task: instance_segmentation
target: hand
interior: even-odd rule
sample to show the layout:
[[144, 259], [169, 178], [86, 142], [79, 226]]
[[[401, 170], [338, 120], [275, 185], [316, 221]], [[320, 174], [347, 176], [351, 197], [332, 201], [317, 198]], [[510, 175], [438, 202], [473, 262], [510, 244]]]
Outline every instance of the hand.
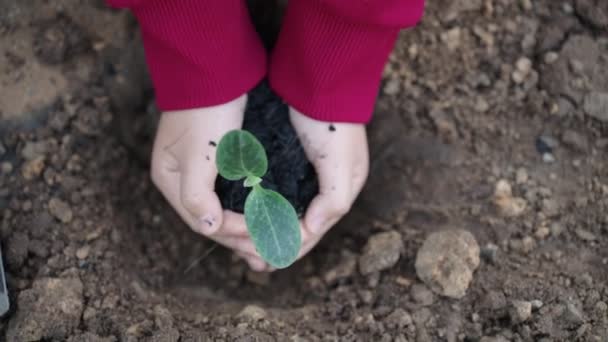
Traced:
[[319, 182], [319, 193], [312, 201], [303, 219], [301, 256], [305, 255], [316, 245], [323, 235], [347, 213], [364, 185], [368, 175], [369, 165], [369, 159], [366, 133], [364, 124], [336, 123], [332, 124], [312, 119], [290, 107], [290, 120], [295, 129], [308, 158], [315, 168]]
[[231, 249], [246, 260], [252, 269], [261, 271], [266, 269], [267, 265], [258, 255], [248, 233], [243, 215], [228, 211], [223, 211], [218, 196], [214, 191], [215, 181], [218, 174], [215, 162], [216, 146], [224, 134], [231, 130], [241, 128], [247, 99], [246, 94], [230, 102], [221, 105], [196, 109], [165, 112], [161, 116], [152, 154], [151, 176], [154, 183], [182, 218], [194, 231], [206, 236]]

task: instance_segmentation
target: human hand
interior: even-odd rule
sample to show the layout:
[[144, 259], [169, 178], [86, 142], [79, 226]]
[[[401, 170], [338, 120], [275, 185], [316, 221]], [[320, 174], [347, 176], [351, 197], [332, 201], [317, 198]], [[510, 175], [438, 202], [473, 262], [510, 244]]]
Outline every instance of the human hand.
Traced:
[[218, 173], [215, 162], [216, 146], [224, 134], [242, 126], [247, 96], [246, 94], [234, 100], [218, 106], [166, 112], [162, 114], [156, 136], [152, 156], [151, 175], [154, 183], [185, 222], [196, 232], [208, 237], [229, 248], [246, 260], [252, 269], [260, 271], [266, 269], [267, 265], [259, 256], [249, 236], [243, 215], [228, 211], [223, 211], [218, 196], [214, 191], [215, 181]]
[[364, 185], [368, 175], [369, 165], [369, 157], [366, 133], [364, 124], [336, 123], [332, 124], [312, 119], [290, 107], [290, 120], [297, 133], [306, 154], [316, 171], [319, 183], [319, 193], [312, 201], [303, 219], [301, 256], [305, 255], [316, 245], [323, 235], [347, 213]]

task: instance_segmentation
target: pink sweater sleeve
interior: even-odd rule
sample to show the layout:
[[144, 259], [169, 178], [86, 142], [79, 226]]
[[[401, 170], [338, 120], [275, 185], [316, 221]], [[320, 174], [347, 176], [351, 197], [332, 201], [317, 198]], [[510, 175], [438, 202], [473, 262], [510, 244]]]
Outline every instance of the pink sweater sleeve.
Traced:
[[[312, 118], [326, 121], [364, 123], [370, 119], [378, 89], [383, 67], [401, 28], [415, 25], [422, 15], [425, 0], [290, 0], [278, 41], [271, 57], [268, 76], [272, 87], [289, 104]], [[266, 75], [266, 55], [260, 40], [253, 27], [243, 0], [206, 1], [202, 0], [106, 0], [113, 6], [130, 8], [138, 19], [142, 33], [148, 66], [155, 86], [158, 107], [163, 110], [173, 110], [209, 106], [229, 101], [249, 90]]]
[[340, 122], [367, 123], [371, 117], [381, 78], [383, 68], [393, 47], [400, 29], [415, 25], [423, 14], [424, 0], [290, 0], [279, 39], [271, 57], [269, 76], [271, 86], [288, 103], [301, 112], [318, 120]]
[[267, 73], [266, 52], [259, 37], [255, 31], [244, 0], [222, 0], [215, 1], [193, 0], [106, 0], [112, 7], [129, 7], [137, 18], [141, 30], [148, 68], [154, 85], [157, 105], [162, 111], [186, 109], [216, 105], [232, 100], [253, 88]]

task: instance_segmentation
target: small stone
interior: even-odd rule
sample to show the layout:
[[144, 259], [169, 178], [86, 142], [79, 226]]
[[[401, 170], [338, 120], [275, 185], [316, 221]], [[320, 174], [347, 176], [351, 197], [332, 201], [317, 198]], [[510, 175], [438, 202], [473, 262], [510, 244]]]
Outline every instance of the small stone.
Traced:
[[368, 290], [361, 290], [358, 292], [360, 297], [363, 302], [364, 303], [369, 305], [373, 304], [374, 299], [374, 295], [372, 291]]
[[573, 104], [567, 99], [563, 97], [559, 97], [556, 102], [555, 107], [556, 105], [556, 109], [555, 114], [560, 117], [563, 117], [571, 115], [574, 111], [575, 109]]
[[512, 322], [516, 324], [522, 323], [530, 318], [532, 313], [532, 304], [527, 301], [521, 301], [517, 300], [512, 302], [512, 305], [509, 311], [509, 314]]
[[588, 149], [588, 144], [585, 136], [573, 130], [567, 129], [562, 135], [562, 140], [565, 145], [571, 148], [576, 151], [581, 152], [586, 152]]
[[549, 228], [545, 226], [541, 226], [536, 230], [535, 235], [538, 238], [542, 240], [546, 238], [551, 232]]
[[395, 282], [399, 285], [406, 288], [411, 286], [413, 281], [410, 279], [402, 276], [398, 276], [395, 278]]
[[536, 246], [536, 243], [534, 239], [530, 236], [527, 236], [522, 239], [522, 248], [524, 253], [528, 253], [532, 251]]
[[455, 27], [441, 34], [441, 39], [445, 45], [446, 45], [449, 50], [453, 51], [459, 47], [461, 43], [461, 35], [462, 37], [461, 31], [462, 31], [460, 27]]
[[518, 168], [516, 172], [516, 183], [519, 184], [523, 184], [527, 182], [528, 180], [528, 174], [525, 168]]
[[530, 72], [532, 69], [532, 61], [526, 57], [522, 57], [517, 60], [516, 64], [516, 68], [527, 76]]
[[558, 57], [559, 59], [559, 54], [553, 51], [549, 51], [551, 52], [547, 52], [544, 56], [544, 62], [547, 64], [552, 64], [557, 61]]
[[490, 106], [486, 100], [482, 98], [478, 98], [474, 106], [475, 111], [480, 112], [478, 113], [483, 113], [487, 112], [490, 108]]
[[596, 240], [596, 235], [582, 228], [577, 228], [575, 231], [576, 235], [581, 239], [585, 241], [592, 241]]
[[332, 285], [340, 280], [345, 279], [351, 277], [354, 273], [357, 266], [357, 262], [356, 255], [347, 250], [343, 250], [340, 262], [336, 265], [324, 273], [323, 278], [326, 283]]
[[4, 145], [3, 146], [2, 142], [0, 142], [0, 157], [4, 155], [6, 153], [6, 149]]
[[44, 154], [48, 152], [49, 145], [46, 141], [34, 142], [28, 141], [25, 145], [21, 151], [21, 155], [24, 159], [29, 160], [33, 160], [44, 156]]
[[545, 216], [550, 218], [556, 216], [560, 214], [560, 205], [553, 199], [548, 199], [548, 198], [542, 200], [542, 211], [545, 215]]
[[511, 197], [512, 195], [512, 190], [511, 186], [507, 180], [503, 179], [501, 179], [496, 183], [495, 188], [494, 196], [497, 197]]
[[2, 174], [6, 174], [4, 175], [10, 174], [13, 170], [13, 166], [11, 162], [5, 161], [4, 163], [3, 161], [0, 167]]
[[551, 136], [547, 135], [540, 135], [535, 141], [535, 146], [538, 152], [542, 154], [547, 153], [552, 153], [555, 148], [559, 147], [559, 143], [556, 139]]
[[440, 231], [429, 235], [420, 249], [417, 254], [415, 266], [418, 277], [424, 282], [435, 292], [441, 295], [453, 298], [462, 298], [466, 293], [467, 288], [472, 280], [473, 273], [479, 265], [479, 257], [480, 251], [476, 240], [470, 232], [463, 230], [452, 230], [448, 231]]
[[543, 155], [542, 153], [542, 158], [543, 162], [548, 163], [552, 163], [556, 160], [553, 154], [549, 153], [544, 153]]
[[376, 234], [370, 237], [366, 245], [363, 250], [363, 254], [359, 257], [359, 270], [362, 275], [368, 275], [372, 273], [377, 272], [393, 267], [397, 262], [404, 248], [401, 234], [395, 231], [389, 231]]
[[87, 258], [89, 254], [91, 249], [90, 245], [87, 245], [80, 248], [76, 251], [76, 257], [81, 260], [82, 260]]
[[395, 329], [396, 328], [401, 329], [405, 327], [409, 326], [413, 324], [413, 320], [410, 314], [406, 311], [400, 308], [397, 308], [389, 315], [384, 319], [385, 324], [391, 329]]
[[527, 203], [524, 198], [516, 197], [499, 197], [494, 199], [494, 203], [497, 208], [500, 215], [506, 217], [515, 217], [519, 216], [524, 213], [524, 212], [527, 207]]
[[492, 264], [497, 264], [499, 247], [496, 245], [491, 243], [487, 243], [481, 250], [481, 257], [488, 262]]
[[595, 311], [601, 314], [606, 313], [604, 312], [608, 311], [608, 304], [602, 301], [600, 301], [595, 304]]
[[428, 306], [433, 304], [434, 300], [434, 295], [425, 285], [419, 284], [413, 284], [410, 289], [410, 295], [415, 302], [423, 306]]
[[531, 301], [532, 309], [537, 310], [541, 308], [545, 304], [542, 301], [538, 300], [533, 300]]
[[49, 202], [48, 206], [50, 214], [62, 222], [67, 223], [71, 222], [73, 218], [73, 214], [71, 209], [67, 203], [57, 198], [52, 198]]
[[565, 309], [561, 317], [563, 319], [567, 322], [574, 326], [579, 326], [585, 322], [585, 319], [583, 314], [573, 303], [569, 302], [566, 305]]
[[604, 122], [608, 122], [608, 93], [598, 92], [591, 92], [585, 96], [583, 106], [585, 113], [599, 120]]
[[43, 156], [38, 157], [27, 161], [23, 164], [21, 172], [24, 179], [29, 180], [36, 178], [41, 174], [44, 169], [45, 165], [45, 160]]
[[564, 231], [564, 227], [561, 223], [557, 222], [555, 222], [551, 224], [550, 228], [552, 236], [556, 237], [560, 236], [563, 232]]
[[527, 202], [523, 198], [517, 197], [512, 197], [512, 191], [511, 186], [507, 180], [501, 179], [496, 183], [495, 188], [493, 202], [496, 207], [498, 212], [501, 216], [510, 217], [515, 217], [521, 215], [525, 210], [527, 206]]
[[265, 310], [258, 306], [254, 305], [248, 305], [236, 316], [240, 318], [253, 321], [258, 321], [263, 319], [266, 318], [267, 314]]
[[399, 93], [400, 89], [400, 80], [396, 78], [391, 78], [393, 79], [388, 80], [384, 87], [384, 93], [388, 95], [395, 95]]

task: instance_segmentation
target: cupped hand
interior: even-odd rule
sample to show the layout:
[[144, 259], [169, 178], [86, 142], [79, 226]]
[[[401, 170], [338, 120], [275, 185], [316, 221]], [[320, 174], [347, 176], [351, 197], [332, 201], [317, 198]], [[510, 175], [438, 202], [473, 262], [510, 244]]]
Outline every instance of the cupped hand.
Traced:
[[243, 215], [223, 210], [218, 197], [214, 190], [216, 178], [218, 174], [215, 162], [216, 145], [226, 132], [241, 128], [247, 99], [246, 94], [230, 102], [216, 106], [194, 109], [164, 112], [161, 117], [154, 144], [151, 169], [152, 180], [181, 217], [194, 231], [206, 236], [231, 249], [238, 255], [244, 258], [252, 269], [260, 271], [266, 269], [267, 265], [259, 256], [248, 234]]
[[312, 119], [290, 107], [290, 120], [295, 129], [306, 154], [316, 171], [319, 183], [319, 193], [312, 201], [302, 221], [302, 247], [300, 256], [307, 254], [318, 242], [324, 234], [342, 218], [350, 209], [366, 181], [369, 169], [369, 156], [366, 132], [364, 124], [336, 123], [330, 123]]

